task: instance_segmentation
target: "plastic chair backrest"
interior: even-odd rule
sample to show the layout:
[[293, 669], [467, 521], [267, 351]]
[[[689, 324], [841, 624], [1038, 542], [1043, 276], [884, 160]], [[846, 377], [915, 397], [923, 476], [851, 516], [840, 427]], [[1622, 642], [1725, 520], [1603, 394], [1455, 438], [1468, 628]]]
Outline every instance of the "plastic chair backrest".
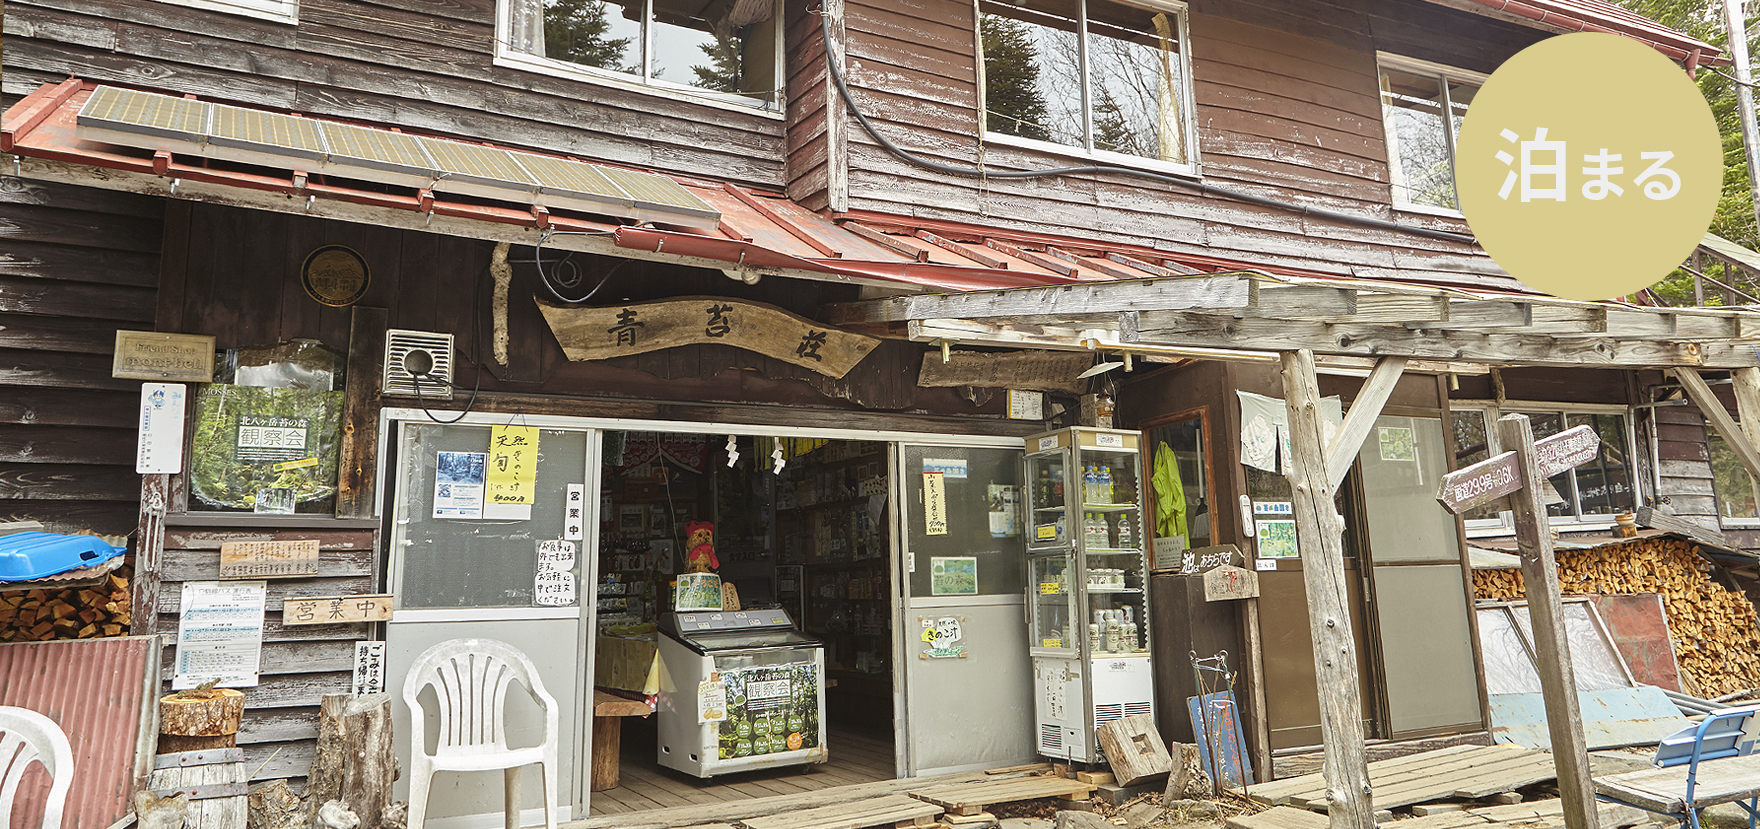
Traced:
[[50, 718], [38, 712], [23, 708], [0, 706], [0, 769], [5, 773], [0, 779], [0, 821], [9, 822], [17, 790], [27, 768], [34, 762], [41, 763], [51, 779], [51, 786], [45, 803], [41, 825], [42, 829], [58, 829], [73, 777], [73, 759], [70, 743], [62, 729]]
[[1663, 738], [1659, 743], [1652, 765], [1660, 768], [1694, 764], [1699, 761], [1752, 754], [1755, 747], [1755, 729], [1760, 720], [1754, 716], [1760, 712], [1760, 705], [1745, 705], [1711, 711], [1702, 721]]
[[436, 644], [419, 656], [407, 675], [403, 695], [411, 714], [412, 734], [425, 733], [425, 712], [418, 698], [424, 688], [433, 685], [438, 702], [439, 740], [436, 754], [467, 753], [506, 749], [505, 720], [506, 695], [510, 684], [517, 679], [545, 712], [547, 719], [553, 719], [558, 710], [555, 700], [546, 692], [533, 664], [522, 652], [498, 640], [470, 638], [450, 640]]

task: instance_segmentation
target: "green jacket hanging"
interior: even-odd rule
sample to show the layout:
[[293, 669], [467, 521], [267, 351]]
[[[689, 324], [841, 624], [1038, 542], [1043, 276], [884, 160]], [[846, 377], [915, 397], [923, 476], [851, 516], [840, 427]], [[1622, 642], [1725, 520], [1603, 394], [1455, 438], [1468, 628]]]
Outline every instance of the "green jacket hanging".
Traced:
[[1183, 537], [1188, 534], [1185, 495], [1177, 461], [1173, 452], [1166, 442], [1160, 442], [1156, 448], [1152, 480], [1155, 499], [1154, 509], [1156, 536], [1164, 538]]

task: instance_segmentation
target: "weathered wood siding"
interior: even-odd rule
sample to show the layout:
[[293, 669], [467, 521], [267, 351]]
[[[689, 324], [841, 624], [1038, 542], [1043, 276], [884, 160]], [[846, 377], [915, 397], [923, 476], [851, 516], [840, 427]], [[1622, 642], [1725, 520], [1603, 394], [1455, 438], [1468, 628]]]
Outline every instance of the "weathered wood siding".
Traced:
[[[1334, 2], [1198, 0], [1191, 5], [1190, 25], [1199, 156], [1204, 182], [1257, 195], [1429, 227], [1465, 232], [1463, 221], [1393, 211], [1377, 83], [1376, 49], [1489, 72], [1505, 57], [1538, 38], [1538, 32], [1427, 3], [1402, 0], [1338, 0]], [[1187, 189], [1137, 178], [1086, 175], [1013, 181], [933, 172], [896, 159], [859, 128], [850, 128], [850, 207], [948, 220], [982, 220], [1035, 232], [1099, 238], [1328, 272], [1511, 287], [1483, 254], [1450, 242], [1308, 218], [1286, 211], [1195, 194]], [[980, 146], [973, 6], [957, 0], [910, 0], [901, 3], [849, 0], [847, 21], [849, 74], [859, 105], [889, 137], [913, 152], [946, 163], [1024, 170], [1082, 163], [1077, 159], [993, 143]]]
[[[227, 541], [319, 540], [320, 554], [317, 577], [268, 579], [265, 620], [259, 684], [247, 690], [245, 715], [238, 738], [254, 780], [306, 776], [316, 743], [319, 704], [324, 694], [350, 692], [355, 641], [375, 638], [367, 623], [283, 626], [281, 609], [284, 599], [374, 593], [378, 588], [377, 522], [301, 518], [290, 521], [273, 521], [247, 513], [227, 516], [168, 515], [161, 571], [163, 579], [159, 594], [157, 632], [176, 635], [183, 582], [218, 580], [220, 544]], [[166, 694], [175, 670], [175, 648], [166, 648], [161, 672]]]
[[706, 106], [674, 91], [641, 92], [492, 65], [495, 0], [303, 0], [297, 27], [144, 0], [11, 0], [5, 18], [4, 88], [8, 94], [21, 95], [41, 83], [73, 76], [176, 93], [191, 93], [238, 103], [575, 154], [592, 159], [781, 189], [784, 184], [783, 123], [773, 115]]
[[0, 176], [0, 521], [34, 519], [56, 532], [90, 530], [109, 535], [126, 535], [135, 525], [140, 482], [134, 472], [135, 420], [138, 413], [140, 381], [110, 377], [115, 330], [152, 330], [163, 208], [157, 199]]

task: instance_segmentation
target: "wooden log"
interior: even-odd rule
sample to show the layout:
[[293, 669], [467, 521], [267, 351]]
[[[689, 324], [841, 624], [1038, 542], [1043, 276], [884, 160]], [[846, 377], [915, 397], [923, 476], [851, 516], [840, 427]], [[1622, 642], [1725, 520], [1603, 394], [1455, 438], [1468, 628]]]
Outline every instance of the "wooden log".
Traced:
[[362, 827], [377, 827], [390, 804], [396, 771], [392, 742], [391, 697], [385, 693], [356, 697], [345, 694], [328, 694], [321, 701], [318, 741], [310, 773], [306, 801], [314, 827], [318, 826], [317, 808], [328, 801], [337, 800], [357, 815]]
[[188, 735], [162, 734], [158, 736], [157, 751], [163, 754], [181, 753], [235, 747], [236, 743], [236, 733], [216, 735]]
[[244, 693], [231, 689], [212, 689], [210, 697], [198, 696], [196, 692], [182, 692], [161, 697], [159, 701], [160, 733], [181, 736], [214, 736], [235, 734], [239, 728], [244, 708]]
[[1304, 572], [1320, 707], [1329, 818], [1332, 829], [1371, 829], [1375, 824], [1366, 764], [1359, 687], [1359, 660], [1355, 648], [1350, 615], [1344, 603], [1347, 594], [1343, 560], [1343, 522], [1335, 507], [1334, 490], [1326, 473], [1318, 388], [1312, 352], [1305, 349], [1282, 353], [1282, 377], [1291, 435], [1291, 481], [1299, 551]]
[[1170, 772], [1173, 766], [1172, 758], [1158, 732], [1153, 718], [1147, 714], [1139, 714], [1105, 723], [1098, 730], [1098, 736], [1108, 762], [1120, 786], [1129, 786], [1149, 778]]
[[1498, 420], [1502, 445], [1515, 449], [1522, 489], [1510, 495], [1523, 571], [1528, 589], [1536, 667], [1540, 677], [1552, 749], [1567, 829], [1596, 829], [1595, 797], [1589, 775], [1588, 760], [1570, 654], [1566, 646], [1559, 580], [1544, 502], [1544, 482], [1534, 450], [1532, 430], [1527, 416], [1513, 413]]

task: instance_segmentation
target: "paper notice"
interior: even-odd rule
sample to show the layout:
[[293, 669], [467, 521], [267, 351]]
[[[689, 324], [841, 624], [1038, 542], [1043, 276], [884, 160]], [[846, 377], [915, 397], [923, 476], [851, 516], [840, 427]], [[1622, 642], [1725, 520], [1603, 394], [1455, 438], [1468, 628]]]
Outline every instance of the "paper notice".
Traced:
[[946, 508], [944, 474], [939, 472], [922, 472], [925, 527], [925, 535], [933, 536], [949, 534]]

